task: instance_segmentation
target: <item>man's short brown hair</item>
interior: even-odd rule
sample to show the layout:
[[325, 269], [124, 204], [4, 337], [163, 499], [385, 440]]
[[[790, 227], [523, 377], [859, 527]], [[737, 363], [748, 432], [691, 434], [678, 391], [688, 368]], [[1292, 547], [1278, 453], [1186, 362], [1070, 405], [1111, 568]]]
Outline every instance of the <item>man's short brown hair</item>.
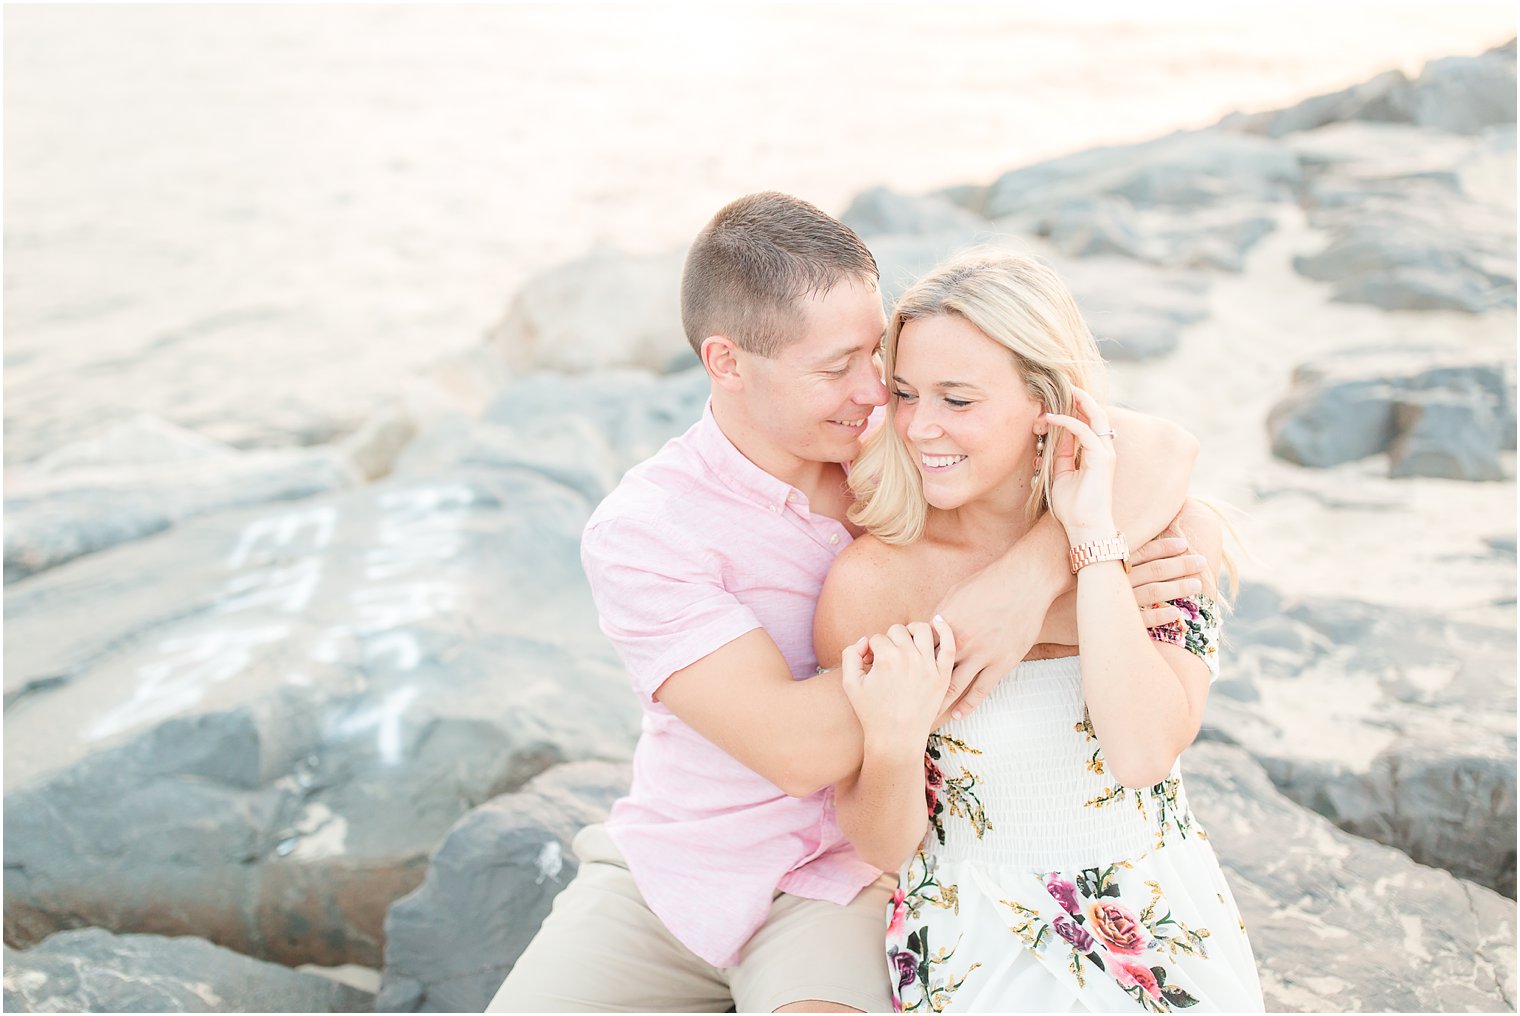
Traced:
[[772, 358], [796, 336], [801, 326], [800, 301], [813, 293], [826, 293], [842, 280], [854, 278], [876, 284], [879, 272], [873, 255], [852, 229], [805, 201], [779, 192], [765, 192], [741, 197], [721, 209], [696, 238], [686, 258], [681, 289], [682, 322], [689, 341], [700, 357], [703, 339], [723, 334], [749, 353]]

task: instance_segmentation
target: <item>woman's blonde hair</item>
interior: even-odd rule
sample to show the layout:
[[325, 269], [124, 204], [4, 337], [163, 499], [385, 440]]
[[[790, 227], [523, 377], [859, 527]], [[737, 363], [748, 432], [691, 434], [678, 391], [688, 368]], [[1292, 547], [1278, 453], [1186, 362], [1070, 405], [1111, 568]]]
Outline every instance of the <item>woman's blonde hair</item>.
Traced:
[[[1072, 415], [1075, 405], [1072, 390], [1076, 386], [1099, 395], [1104, 368], [1096, 343], [1066, 285], [1051, 268], [1031, 256], [980, 248], [957, 255], [913, 285], [897, 302], [883, 341], [884, 376], [891, 387], [902, 329], [907, 322], [939, 315], [957, 315], [1009, 351], [1031, 395], [1050, 412]], [[888, 404], [885, 422], [868, 438], [849, 475], [855, 501], [848, 518], [886, 543], [912, 543], [924, 533], [928, 510], [915, 457], [898, 434], [893, 420], [898, 400], [894, 397]], [[1032, 485], [1025, 516], [1032, 522], [1047, 510], [1054, 449], [1048, 447]], [[1009, 440], [1022, 441], [1026, 435], [1009, 435]]]

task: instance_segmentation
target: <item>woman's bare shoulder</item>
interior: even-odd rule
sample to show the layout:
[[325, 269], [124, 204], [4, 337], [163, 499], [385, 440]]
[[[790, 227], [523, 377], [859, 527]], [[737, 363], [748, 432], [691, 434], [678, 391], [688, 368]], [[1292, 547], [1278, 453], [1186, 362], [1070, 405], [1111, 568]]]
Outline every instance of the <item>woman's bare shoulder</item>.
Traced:
[[863, 534], [835, 558], [823, 587], [814, 618], [814, 647], [819, 663], [827, 668], [836, 665], [844, 647], [863, 635], [876, 634], [906, 619], [906, 603], [901, 594], [903, 573], [908, 569], [911, 557], [909, 548], [888, 544], [869, 534]]

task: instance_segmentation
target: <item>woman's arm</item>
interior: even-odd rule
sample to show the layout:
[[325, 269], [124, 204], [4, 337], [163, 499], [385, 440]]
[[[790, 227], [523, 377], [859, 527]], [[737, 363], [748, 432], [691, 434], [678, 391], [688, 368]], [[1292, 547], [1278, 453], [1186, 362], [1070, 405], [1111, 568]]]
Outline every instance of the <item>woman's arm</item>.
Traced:
[[[835, 784], [836, 820], [863, 860], [885, 871], [896, 870], [923, 837], [928, 821], [925, 792], [924, 752], [930, 725], [942, 700], [953, 662], [954, 642], [943, 621], [939, 655], [901, 652], [890, 634], [928, 634], [927, 626], [895, 624], [904, 619], [896, 565], [902, 563], [893, 550], [869, 535], [859, 538], [837, 558], [822, 590], [814, 624], [815, 653], [821, 666], [840, 665], [842, 685], [863, 730], [863, 756], [860, 769]], [[883, 632], [870, 640], [861, 636]]]
[[[1090, 719], [1111, 775], [1124, 786], [1148, 787], [1164, 780], [1177, 758], [1198, 734], [1210, 685], [1208, 664], [1186, 648], [1154, 641], [1144, 627], [1128, 580], [1119, 561], [1090, 564], [1077, 573], [1077, 602], [1081, 672]], [[1204, 556], [1209, 574], [1217, 575], [1221, 564], [1222, 536], [1219, 520], [1206, 512], [1188, 510], [1183, 521], [1193, 552]], [[1073, 543], [1084, 542], [1080, 534], [1073, 536]]]
[[[1164, 779], [1178, 755], [1197, 733], [1209, 680], [1209, 666], [1183, 649], [1155, 646], [1142, 623], [1132, 588], [1121, 561], [1106, 560], [1082, 565], [1076, 575], [1078, 645], [1086, 706], [1110, 773], [1125, 786], [1148, 787]], [[1090, 394], [1077, 389], [1075, 415], [1045, 414], [1055, 439], [1050, 509], [1063, 526], [1072, 548], [1112, 539], [1118, 531], [1114, 521], [1114, 440], [1106, 411]], [[1193, 545], [1217, 575], [1220, 535], [1217, 527], [1191, 522]]]
[[[893, 625], [885, 635], [875, 635], [844, 648], [841, 663], [844, 687], [866, 733], [863, 763], [859, 775], [836, 784], [836, 812], [839, 825], [864, 861], [884, 871], [895, 871], [910, 856], [928, 828], [928, 814], [925, 793], [925, 750], [930, 726], [953, 669], [955, 647], [950, 627], [938, 616], [932, 624]], [[934, 645], [935, 634], [940, 638], [938, 650]], [[870, 655], [868, 671], [864, 655]]]

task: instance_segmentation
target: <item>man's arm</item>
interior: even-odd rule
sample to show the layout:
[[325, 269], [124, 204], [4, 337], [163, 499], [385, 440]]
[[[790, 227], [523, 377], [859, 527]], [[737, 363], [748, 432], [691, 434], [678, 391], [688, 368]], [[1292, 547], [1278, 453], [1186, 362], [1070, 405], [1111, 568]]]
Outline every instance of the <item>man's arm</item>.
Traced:
[[669, 677], [654, 694], [657, 700], [714, 744], [791, 796], [807, 796], [858, 770], [863, 754], [863, 730], [842, 688], [839, 670], [830, 670], [806, 680], [794, 680], [778, 648], [763, 629], [753, 630]]
[[[1068, 565], [1068, 541], [1060, 524], [1048, 513], [1002, 557], [955, 586], [939, 603], [938, 612], [952, 624], [959, 649], [945, 716], [964, 716], [977, 707], [998, 681], [1021, 661], [1039, 636], [1044, 619], [1054, 599], [1075, 586]], [[1115, 516], [1131, 545], [1138, 547], [1166, 529], [1183, 506], [1199, 442], [1191, 434], [1171, 422], [1115, 408], [1110, 411], [1119, 451], [1115, 477]]]

